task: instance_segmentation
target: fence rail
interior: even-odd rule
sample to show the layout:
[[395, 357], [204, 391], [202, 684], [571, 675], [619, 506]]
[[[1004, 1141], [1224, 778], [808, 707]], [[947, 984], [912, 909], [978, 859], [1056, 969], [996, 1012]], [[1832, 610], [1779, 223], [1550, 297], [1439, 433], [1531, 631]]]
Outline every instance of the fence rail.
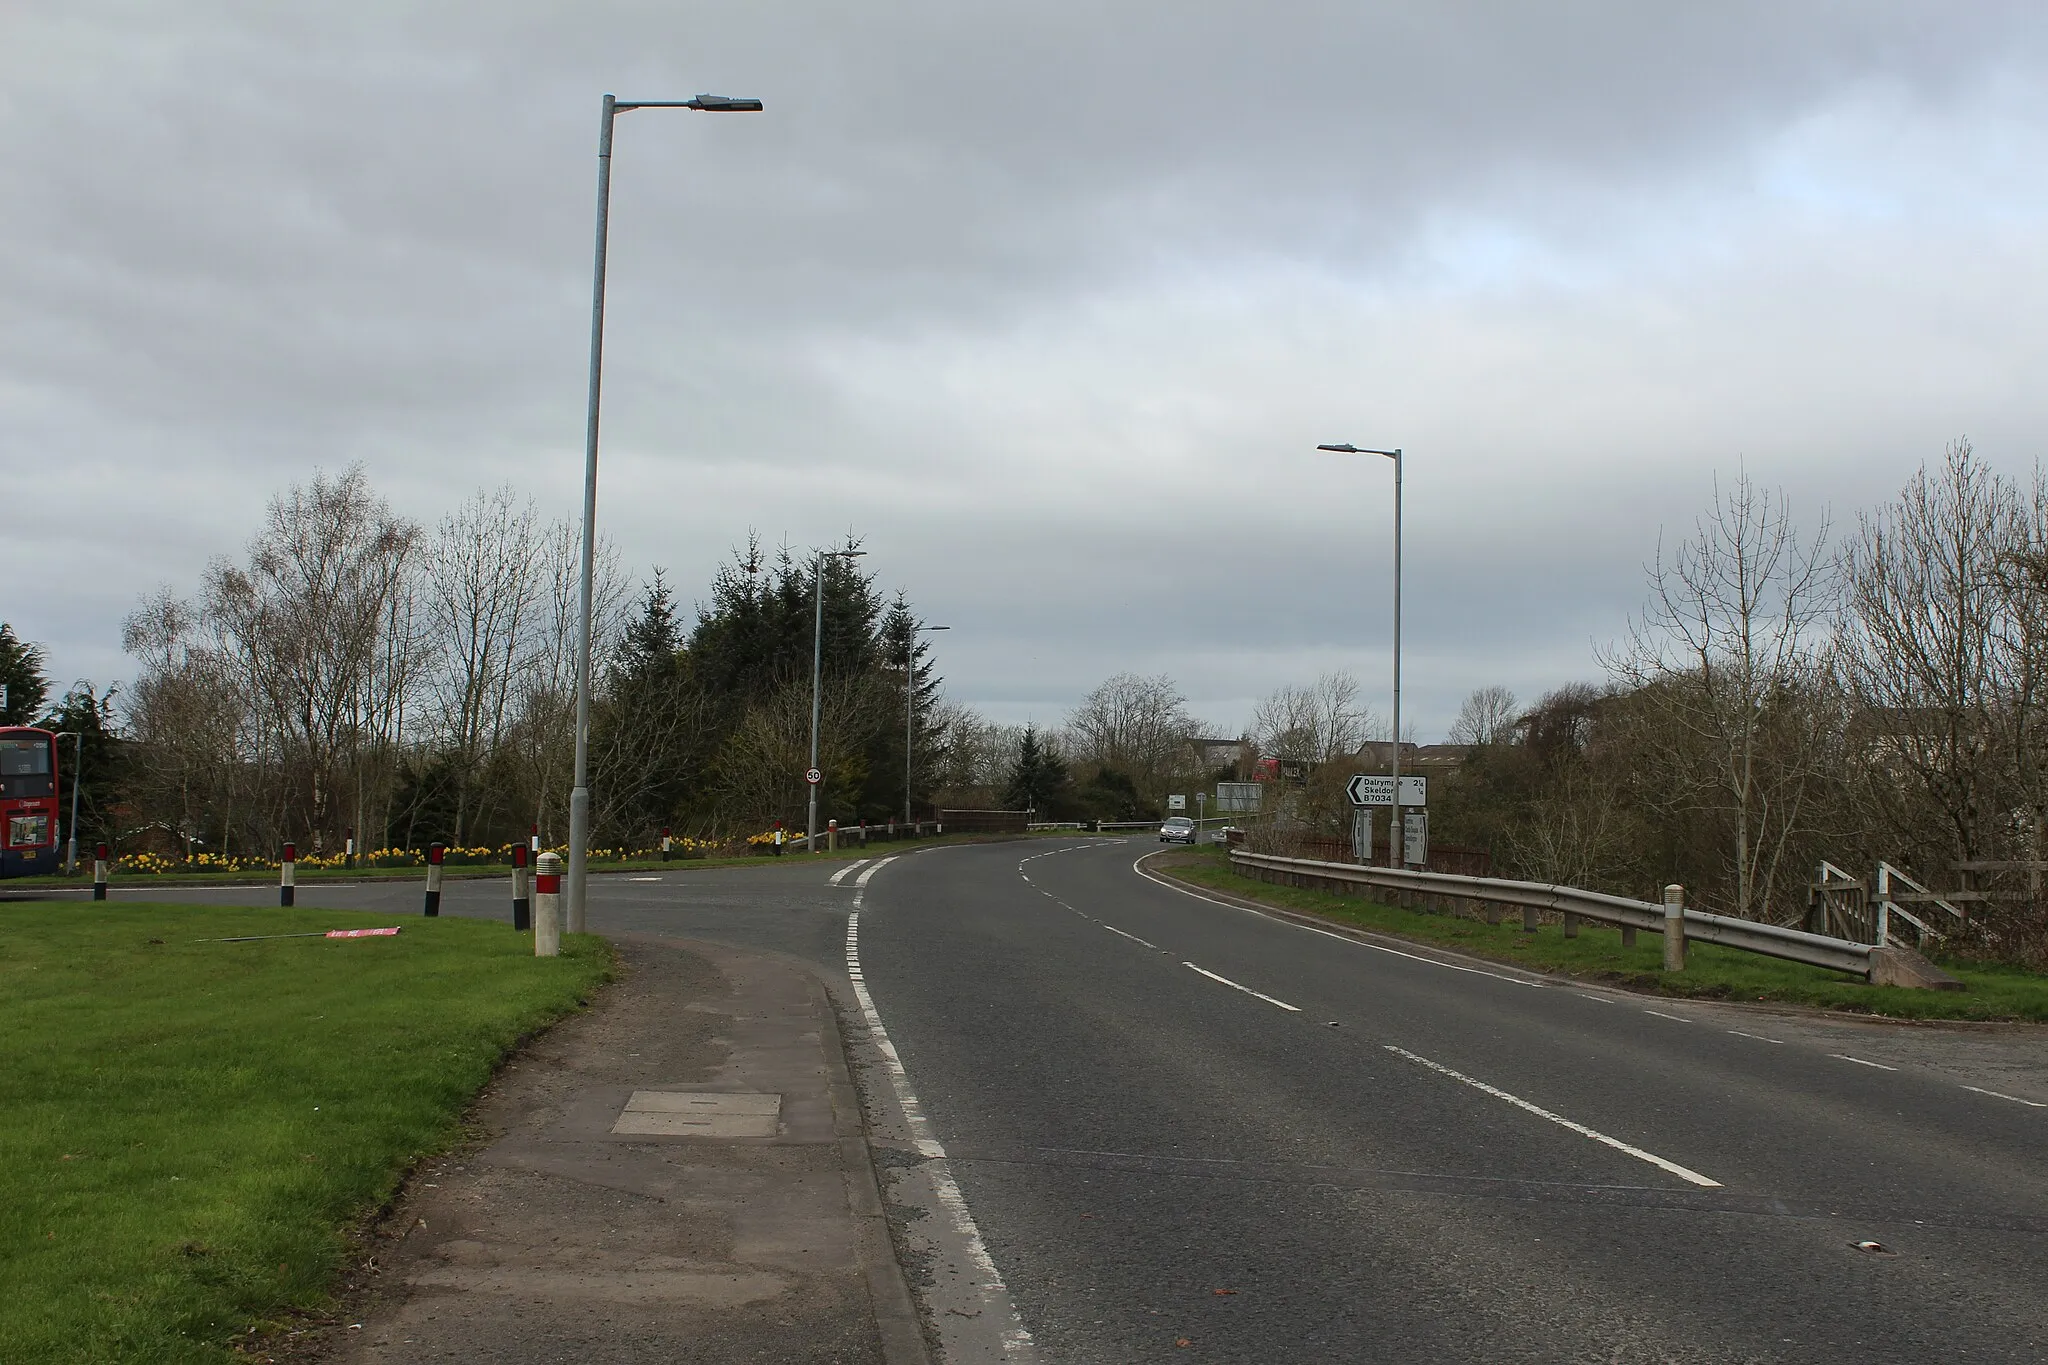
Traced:
[[[1631, 929], [1663, 933], [1667, 909], [1663, 905], [1569, 887], [1501, 879], [1423, 872], [1294, 858], [1236, 850], [1231, 855], [1232, 865], [1263, 880], [1343, 890], [1367, 887], [1424, 896], [1455, 897], [1490, 904], [1522, 908], [1532, 928], [1534, 912], [1546, 911]], [[1681, 913], [1685, 938], [1872, 978], [1874, 946], [1782, 927], [1687, 909]]]

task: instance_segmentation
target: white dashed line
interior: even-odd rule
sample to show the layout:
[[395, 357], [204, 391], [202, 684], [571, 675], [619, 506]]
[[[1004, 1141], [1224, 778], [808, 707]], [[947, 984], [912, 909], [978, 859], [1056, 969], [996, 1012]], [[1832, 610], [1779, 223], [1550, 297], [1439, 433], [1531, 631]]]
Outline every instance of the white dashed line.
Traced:
[[836, 886], [841, 884], [848, 875], [865, 864], [869, 860], [864, 858], [853, 861], [837, 871], [828, 880], [828, 884]]
[[1707, 1188], [1722, 1188], [1721, 1183], [1668, 1160], [1569, 1120], [1500, 1089], [1392, 1044], [1383, 1044], [1386, 1050], [1467, 1085], [1562, 1127], [1653, 1165], [1695, 1185]]
[[1962, 1089], [1983, 1095], [2009, 1101], [2036, 1108], [2048, 1108], [2048, 1103], [2037, 1102], [1969, 1085], [1961, 1085]]
[[1766, 1042], [1776, 1045], [1782, 1045], [1782, 1040], [1778, 1040], [1737, 1030], [1727, 1030], [1729, 1034]]
[[1608, 1004], [1610, 1005], [1615, 1003], [1613, 1000], [1603, 997], [1580, 992], [1581, 998], [1587, 999], [1596, 1003]]
[[1100, 926], [1112, 933], [1116, 934], [1148, 948], [1158, 950], [1158, 945], [1152, 943], [1109, 924], [1099, 922]]
[[978, 1286], [983, 1304], [992, 1317], [1007, 1321], [1000, 1334], [1005, 1353], [1031, 1351], [1034, 1342], [1016, 1310], [948, 1164], [943, 1146], [939, 1143], [911, 1085], [907, 1071], [885, 1029], [864, 980], [858, 949], [859, 911], [849, 913], [845, 949], [846, 962], [857, 1000], [876, 1048], [884, 1061], [900, 1108], [920, 1154], [928, 1159], [923, 1169], [982, 1281]]
[[1183, 965], [1203, 976], [1290, 1012], [1301, 1012], [1299, 1007], [1256, 991], [1220, 975], [1202, 968], [1191, 962], [1183, 961]]
[[1895, 1073], [1899, 1068], [1843, 1054], [1826, 1054], [1830, 1057], [1868, 1067]]
[[1676, 1022], [1690, 1023], [1694, 1021], [1687, 1018], [1662, 1013], [1658, 1011], [1645, 1009], [1643, 1012], [1652, 1016]]

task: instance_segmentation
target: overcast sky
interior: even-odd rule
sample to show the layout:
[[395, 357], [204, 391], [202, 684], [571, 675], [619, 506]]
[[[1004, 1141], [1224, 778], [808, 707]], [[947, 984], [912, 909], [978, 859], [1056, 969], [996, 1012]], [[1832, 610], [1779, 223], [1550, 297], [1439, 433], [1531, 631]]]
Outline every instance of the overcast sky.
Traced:
[[1323, 440], [1406, 448], [1406, 720], [1435, 740], [1472, 687], [1502, 682], [1524, 696], [1599, 672], [1594, 653], [1638, 606], [1660, 530], [1682, 532], [1736, 467], [1789, 494], [1796, 516], [1850, 521], [1964, 433], [1996, 467], [2027, 477], [2048, 433], [2043, 333], [2048, 314], [2048, 13], [2037, 3], [1239, 3], [1036, 0], [1032, 4], [638, 3], [0, 0], [0, 453], [10, 497], [0, 541], [0, 617], [47, 646], [54, 678], [122, 679], [119, 620], [160, 582], [190, 593], [209, 556], [238, 553], [274, 491], [357, 459], [399, 511], [429, 523], [480, 485], [511, 482], [566, 516], [579, 499], [598, 101], [724, 93], [765, 99], [762, 115], [624, 114], [615, 162], [601, 527], [640, 575], [660, 564], [687, 599], [748, 530], [800, 547], [858, 534], [880, 584], [953, 628], [935, 651], [951, 695], [1002, 721], [1052, 720], [1118, 670], [1170, 673], [1214, 726], [1233, 732], [1272, 687], [1349, 666], [1383, 706], [1389, 655], [1392, 484], [1387, 462], [1315, 454]]

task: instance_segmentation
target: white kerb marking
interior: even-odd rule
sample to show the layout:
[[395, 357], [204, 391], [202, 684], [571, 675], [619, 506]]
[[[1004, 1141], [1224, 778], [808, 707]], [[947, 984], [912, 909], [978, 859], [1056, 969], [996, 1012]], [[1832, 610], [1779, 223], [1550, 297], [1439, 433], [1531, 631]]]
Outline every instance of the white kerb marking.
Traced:
[[828, 880], [828, 884], [836, 886], [841, 884], [848, 875], [865, 864], [869, 860], [864, 858], [853, 861], [837, 871]]
[[1846, 1061], [1872, 1068], [1895, 1072], [1899, 1068], [1843, 1054], [1827, 1054], [1833, 1058]]
[[1006, 1353], [1032, 1350], [1033, 1340], [1009, 1298], [1007, 1288], [988, 1251], [959, 1186], [951, 1174], [945, 1152], [915, 1094], [900, 1056], [889, 1038], [864, 981], [858, 950], [859, 911], [850, 912], [845, 945], [847, 967], [857, 1000], [874, 1043], [887, 1068], [896, 1098], [919, 1152], [929, 1160], [924, 1170], [982, 1282], [976, 1287], [990, 1314], [1008, 1319], [1000, 1338]]
[[1299, 1007], [1251, 989], [1216, 973], [1204, 969], [1191, 962], [1184, 961], [1183, 965], [1205, 977], [1290, 1012], [1301, 1012]]
[[2009, 1101], [2036, 1108], [2048, 1108], [2048, 1103], [2037, 1102], [1969, 1085], [1964, 1085], [1960, 1088], [1983, 1095]]
[[1288, 927], [1423, 964], [1487, 977], [1535, 989], [1545, 989], [1543, 983], [1409, 953], [1347, 935], [1317, 928], [1255, 909], [1201, 894], [1151, 873], [1140, 866], [1144, 859], [1156, 855], [1148, 852], [1133, 862], [1132, 870], [1146, 879], [1183, 895]]
[[1581, 1135], [1657, 1167], [1695, 1185], [1707, 1188], [1722, 1188], [1721, 1183], [1675, 1163], [1565, 1118], [1493, 1086], [1392, 1044], [1383, 1044], [1386, 1050]]

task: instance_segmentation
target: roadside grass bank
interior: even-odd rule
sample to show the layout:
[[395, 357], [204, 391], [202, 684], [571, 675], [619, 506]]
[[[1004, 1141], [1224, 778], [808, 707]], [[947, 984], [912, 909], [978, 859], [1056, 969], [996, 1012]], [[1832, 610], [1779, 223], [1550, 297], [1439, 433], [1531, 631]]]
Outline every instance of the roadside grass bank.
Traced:
[[390, 916], [321, 910], [65, 901], [0, 904], [0, 1283], [0, 1361], [215, 1362], [237, 1359], [232, 1342], [327, 1304], [355, 1227], [389, 1198], [409, 1165], [459, 1138], [462, 1113], [515, 1043], [581, 1005], [611, 970], [611, 949], [594, 936], [566, 936], [561, 958], [534, 959], [530, 937], [485, 920], [408, 919], [397, 937], [220, 943], [195, 940], [390, 925]]
[[1583, 922], [1579, 938], [1565, 939], [1559, 924], [1544, 924], [1535, 934], [1522, 931], [1519, 914], [1496, 926], [1458, 916], [1409, 910], [1321, 890], [1273, 885], [1238, 874], [1222, 849], [1185, 850], [1146, 865], [1159, 873], [1245, 899], [1537, 971], [1554, 972], [1663, 996], [1779, 1002], [1906, 1019], [2048, 1022], [2048, 978], [2011, 968], [1943, 959], [1939, 965], [1968, 985], [1963, 993], [1872, 986], [1842, 974], [1710, 944], [1689, 943], [1686, 970], [1675, 975], [1662, 972], [1662, 937], [1643, 931], [1635, 948], [1623, 948], [1617, 929]]
[[[660, 858], [591, 862], [590, 875], [700, 870], [775, 865], [792, 861], [839, 861], [862, 856], [876, 857], [922, 848], [1027, 836], [1011, 835], [962, 834], [875, 842], [863, 850], [856, 844], [843, 844], [837, 851], [795, 852], [714, 857], [678, 857], [663, 862]], [[110, 884], [131, 890], [138, 887], [275, 886], [280, 878], [277, 869], [236, 872], [114, 872]], [[326, 882], [425, 882], [425, 866], [373, 868], [301, 868], [294, 873], [298, 885]], [[90, 860], [84, 860], [79, 874], [0, 880], [0, 892], [52, 890], [89, 890], [92, 884]], [[514, 869], [507, 863], [449, 865], [444, 868], [444, 881], [509, 878]]]

